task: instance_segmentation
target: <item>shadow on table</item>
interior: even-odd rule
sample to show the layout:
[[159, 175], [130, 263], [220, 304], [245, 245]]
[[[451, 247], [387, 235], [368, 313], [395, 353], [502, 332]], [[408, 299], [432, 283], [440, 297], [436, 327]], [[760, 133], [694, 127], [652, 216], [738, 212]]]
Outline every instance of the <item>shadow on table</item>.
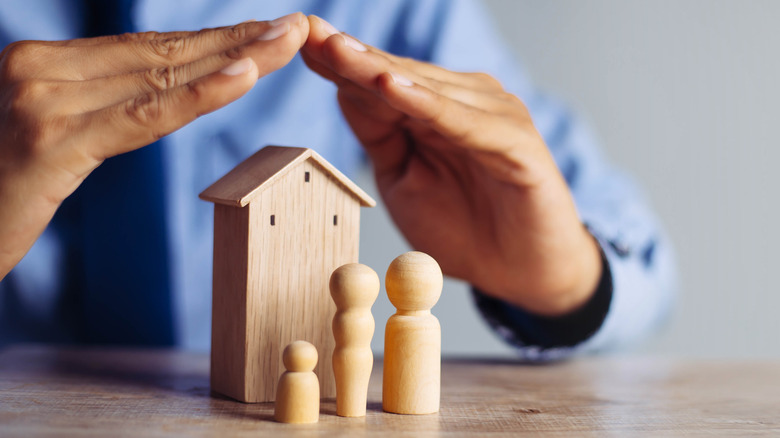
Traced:
[[209, 358], [207, 354], [165, 350], [100, 347], [59, 347], [27, 345], [4, 350], [0, 362], [0, 370], [16, 375], [45, 386], [56, 387], [58, 391], [86, 393], [97, 398], [108, 396], [124, 398], [151, 399], [168, 409], [180, 408], [185, 409], [193, 416], [225, 416], [248, 421], [273, 421], [273, 403], [244, 404], [211, 391], [209, 381]]

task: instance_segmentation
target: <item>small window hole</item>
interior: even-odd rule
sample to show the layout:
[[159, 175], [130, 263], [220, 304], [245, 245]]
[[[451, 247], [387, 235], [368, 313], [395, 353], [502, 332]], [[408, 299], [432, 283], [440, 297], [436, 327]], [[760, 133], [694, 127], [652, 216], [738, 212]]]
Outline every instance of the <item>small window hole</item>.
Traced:
[[310, 182], [310, 172], [308, 171], [305, 172], [305, 175], [304, 179], [306, 183]]
[[275, 215], [271, 215], [270, 218], [270, 224], [271, 226], [275, 226]]
[[333, 217], [333, 225], [336, 226], [338, 225], [338, 217], [339, 216], [335, 215]]

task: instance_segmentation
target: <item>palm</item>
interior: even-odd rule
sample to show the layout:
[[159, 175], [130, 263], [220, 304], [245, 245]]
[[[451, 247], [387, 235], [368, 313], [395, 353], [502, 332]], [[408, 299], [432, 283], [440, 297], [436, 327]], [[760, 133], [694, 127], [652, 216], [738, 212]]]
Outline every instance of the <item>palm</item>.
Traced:
[[[530, 200], [526, 192], [509, 183], [495, 179], [487, 157], [482, 153], [469, 150], [443, 137], [431, 129], [417, 122], [403, 122], [403, 116], [389, 111], [371, 115], [342, 98], [342, 108], [353, 129], [359, 133], [371, 128], [376, 136], [385, 140], [378, 144], [365, 144], [371, 154], [379, 159], [392, 155], [403, 158], [380, 163], [375, 160], [377, 186], [395, 223], [413, 247], [430, 254], [439, 261], [445, 273], [467, 280], [479, 286], [486, 284], [485, 277], [498, 278], [492, 271], [503, 272], [508, 266], [513, 272], [511, 277], [537, 278], [526, 274], [545, 270], [545, 257], [537, 257], [544, 242], [535, 242], [533, 236], [543, 235], [536, 222], [537, 215], [523, 214]], [[512, 211], [507, 211], [507, 206], [516, 206]], [[405, 126], [398, 130], [399, 120]]]

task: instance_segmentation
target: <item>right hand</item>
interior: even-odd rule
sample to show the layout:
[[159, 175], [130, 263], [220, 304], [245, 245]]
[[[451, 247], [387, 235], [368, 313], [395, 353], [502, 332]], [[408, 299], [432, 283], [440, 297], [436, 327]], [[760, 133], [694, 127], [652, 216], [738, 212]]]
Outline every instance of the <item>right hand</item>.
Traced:
[[257, 79], [286, 65], [306, 41], [308, 34], [308, 21], [301, 13], [297, 13], [269, 22], [246, 22], [230, 27], [202, 30], [198, 32], [142, 33], [62, 41], [21, 41], [7, 46], [0, 55], [0, 281], [17, 264], [43, 231], [64, 199], [74, 192], [84, 179], [107, 158], [145, 146], [189, 123], [200, 116], [220, 108], [237, 99], [251, 89]]

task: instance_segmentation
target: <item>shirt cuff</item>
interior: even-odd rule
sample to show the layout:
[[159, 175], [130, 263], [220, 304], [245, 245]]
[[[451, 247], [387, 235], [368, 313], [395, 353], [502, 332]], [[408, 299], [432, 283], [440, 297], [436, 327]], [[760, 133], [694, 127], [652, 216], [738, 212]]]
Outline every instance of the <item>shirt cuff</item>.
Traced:
[[541, 361], [561, 359], [569, 355], [571, 349], [592, 337], [602, 326], [610, 309], [613, 295], [613, 281], [609, 263], [603, 251], [600, 251], [602, 262], [602, 274], [594, 294], [583, 306], [571, 313], [557, 317], [547, 317], [533, 314], [504, 301], [488, 296], [473, 287], [472, 291], [477, 308], [490, 326], [509, 344], [519, 349], [520, 356], [528, 360]]

